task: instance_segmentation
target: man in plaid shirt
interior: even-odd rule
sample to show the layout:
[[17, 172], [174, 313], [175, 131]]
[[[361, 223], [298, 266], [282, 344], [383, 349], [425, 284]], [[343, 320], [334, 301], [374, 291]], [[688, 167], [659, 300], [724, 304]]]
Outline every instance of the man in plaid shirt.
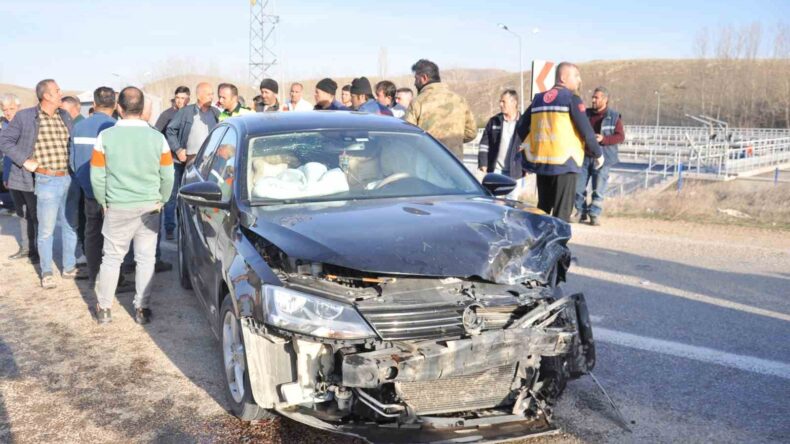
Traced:
[[68, 113], [60, 109], [62, 93], [56, 82], [50, 78], [37, 83], [36, 92], [39, 102], [38, 106], [19, 111], [7, 129], [0, 133], [0, 150], [10, 157], [13, 163], [34, 174], [35, 180], [34, 189], [37, 200], [37, 210], [38, 224], [37, 243], [40, 257], [41, 283], [43, 288], [54, 288], [56, 284], [52, 272], [53, 237], [55, 226], [59, 221], [62, 231], [62, 277], [67, 279], [84, 278], [78, 271], [75, 265], [75, 251], [77, 239], [76, 228], [69, 224], [66, 217], [66, 207], [71, 178], [68, 169], [68, 142], [72, 124], [72, 120]]

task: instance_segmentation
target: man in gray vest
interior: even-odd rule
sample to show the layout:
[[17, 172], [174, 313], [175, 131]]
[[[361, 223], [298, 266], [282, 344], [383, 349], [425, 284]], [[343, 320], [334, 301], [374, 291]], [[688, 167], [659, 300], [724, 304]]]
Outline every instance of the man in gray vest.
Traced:
[[[599, 86], [594, 90], [591, 108], [586, 111], [591, 124], [596, 134], [596, 139], [603, 150], [604, 158], [604, 166], [596, 170], [594, 166], [595, 160], [586, 153], [577, 184], [575, 205], [576, 213], [572, 220], [581, 223], [589, 219], [590, 224], [596, 226], [600, 224], [600, 217], [602, 213], [608, 178], [610, 168], [619, 162], [618, 153], [618, 145], [624, 141], [625, 135], [621, 115], [608, 106], [609, 98], [609, 92], [605, 87]], [[587, 202], [587, 193], [588, 183], [591, 183], [591, 202]]]

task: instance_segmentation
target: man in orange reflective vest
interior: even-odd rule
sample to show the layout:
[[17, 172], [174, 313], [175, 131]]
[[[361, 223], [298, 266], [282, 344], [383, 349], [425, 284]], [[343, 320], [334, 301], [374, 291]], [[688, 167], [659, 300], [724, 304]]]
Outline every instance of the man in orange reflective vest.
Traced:
[[535, 173], [538, 192], [538, 208], [569, 223], [574, 204], [577, 176], [581, 170], [585, 154], [585, 143], [587, 153], [595, 159], [595, 167], [600, 168], [603, 164], [603, 154], [586, 114], [586, 109], [582, 100], [576, 93], [582, 83], [578, 66], [568, 62], [562, 62], [557, 66], [556, 77], [557, 81], [553, 88], [543, 93], [538, 93], [519, 121], [516, 131], [523, 142], [521, 148], [524, 153], [524, 170]]

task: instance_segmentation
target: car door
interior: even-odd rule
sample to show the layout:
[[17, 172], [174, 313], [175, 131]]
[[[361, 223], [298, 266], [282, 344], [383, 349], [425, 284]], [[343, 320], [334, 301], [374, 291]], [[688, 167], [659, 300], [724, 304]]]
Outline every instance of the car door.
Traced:
[[[190, 275], [193, 281], [193, 286], [197, 295], [207, 310], [210, 309], [207, 303], [214, 291], [211, 281], [205, 273], [212, 268], [212, 257], [209, 246], [208, 239], [213, 234], [207, 229], [206, 214], [207, 208], [191, 204], [184, 204], [183, 220], [184, 228], [183, 234], [186, 238], [185, 244], [188, 253], [185, 258]], [[184, 173], [183, 186], [205, 180], [205, 176], [208, 172], [212, 158], [228, 126], [223, 125], [216, 128], [210, 133], [192, 164], [187, 166]]]
[[[224, 209], [216, 208], [206, 208], [204, 212], [205, 232], [206, 242], [213, 266], [211, 270], [206, 270], [206, 277], [214, 282], [215, 288], [219, 288], [220, 282], [223, 278], [223, 257], [227, 257], [228, 250], [233, 248], [231, 233], [235, 224], [232, 218], [231, 205]], [[235, 128], [229, 127], [223, 136], [210, 162], [210, 167], [204, 177], [206, 181], [212, 182], [218, 185], [222, 191], [222, 202], [230, 203], [232, 198], [236, 167], [235, 163], [238, 144], [238, 133]], [[219, 314], [218, 297], [206, 301], [210, 314], [215, 317]]]

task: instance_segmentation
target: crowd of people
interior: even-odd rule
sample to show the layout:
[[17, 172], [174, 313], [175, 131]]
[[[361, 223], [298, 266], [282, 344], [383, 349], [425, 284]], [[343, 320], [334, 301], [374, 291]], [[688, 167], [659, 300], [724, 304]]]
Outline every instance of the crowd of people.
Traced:
[[[36, 85], [37, 106], [19, 110], [20, 100], [10, 93], [0, 97], [0, 151], [3, 156], [3, 184], [10, 192], [20, 224], [19, 250], [8, 257], [39, 265], [42, 288], [57, 288], [53, 267], [53, 240], [56, 227], [61, 227], [62, 279], [87, 279], [97, 294], [96, 316], [100, 323], [108, 322], [115, 293], [134, 291], [135, 320], [140, 323], [149, 323], [151, 284], [154, 273], [172, 270], [172, 265], [161, 260], [162, 224], [166, 240], [174, 240], [177, 226], [176, 199], [181, 178], [214, 127], [227, 118], [259, 112], [354, 111], [400, 118], [425, 130], [463, 162], [464, 145], [477, 137], [476, 123], [467, 102], [442, 82], [437, 64], [421, 58], [412, 67], [417, 94], [386, 79], [373, 85], [363, 76], [342, 87], [329, 77], [316, 82], [312, 104], [304, 98], [304, 85], [291, 83], [287, 100], [280, 104], [278, 81], [264, 78], [250, 108], [231, 82], [216, 86], [201, 81], [192, 92], [186, 85], [175, 88], [170, 107], [162, 112], [151, 126], [151, 103], [139, 88], [127, 87], [118, 92], [106, 86], [95, 89], [88, 117], [81, 115], [81, 102], [73, 96], [64, 97], [55, 79], [44, 79]], [[625, 139], [620, 115], [608, 107], [609, 91], [603, 87], [595, 88], [590, 111], [578, 95], [581, 79], [577, 66], [563, 61], [557, 68], [555, 87], [535, 96], [529, 108], [520, 115], [516, 90], [504, 90], [499, 101], [501, 112], [489, 119], [479, 144], [478, 167], [482, 173], [499, 173], [517, 179], [535, 173], [540, 210], [569, 222], [574, 208], [573, 221], [598, 225], [610, 166], [617, 162], [617, 145]], [[127, 281], [123, 274], [135, 270], [134, 282]], [[592, 187], [590, 203], [586, 191], [589, 183]]]

